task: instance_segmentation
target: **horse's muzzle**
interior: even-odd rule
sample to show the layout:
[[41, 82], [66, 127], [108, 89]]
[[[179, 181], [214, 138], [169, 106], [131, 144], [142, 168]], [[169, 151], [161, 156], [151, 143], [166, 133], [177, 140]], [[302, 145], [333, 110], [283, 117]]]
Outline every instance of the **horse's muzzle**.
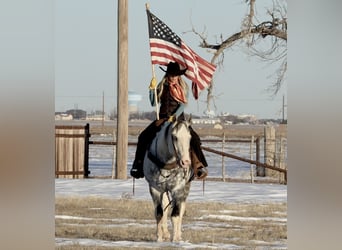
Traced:
[[183, 168], [189, 168], [191, 164], [191, 160], [188, 158], [183, 158], [179, 160], [179, 165]]

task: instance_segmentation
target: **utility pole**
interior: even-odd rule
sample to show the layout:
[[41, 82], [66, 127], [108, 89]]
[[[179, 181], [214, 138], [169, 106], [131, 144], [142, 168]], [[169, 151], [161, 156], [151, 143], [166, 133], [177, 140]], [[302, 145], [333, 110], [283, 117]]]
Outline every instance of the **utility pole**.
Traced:
[[102, 130], [104, 127], [104, 118], [105, 114], [104, 109], [104, 92], [103, 90], [102, 103]]
[[127, 179], [127, 169], [128, 127], [128, 0], [118, 0], [118, 44], [117, 51], [118, 55], [117, 66], [117, 106], [118, 110], [117, 119], [117, 139], [116, 162], [116, 172], [115, 177], [118, 179]]
[[285, 95], [283, 95], [283, 99], [282, 110], [282, 122], [284, 125], [285, 121], [285, 106], [286, 108], [285, 101]]

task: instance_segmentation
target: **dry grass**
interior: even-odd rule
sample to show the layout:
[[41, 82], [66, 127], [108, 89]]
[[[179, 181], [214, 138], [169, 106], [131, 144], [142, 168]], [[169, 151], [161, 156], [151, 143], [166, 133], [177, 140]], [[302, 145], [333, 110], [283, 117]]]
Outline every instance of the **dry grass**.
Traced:
[[[286, 245], [287, 232], [286, 219], [287, 209], [286, 204], [245, 204], [205, 203], [188, 202], [183, 224], [183, 238], [194, 244], [207, 243], [213, 243], [234, 244], [248, 248], [252, 248], [256, 246], [274, 242], [281, 242]], [[127, 199], [113, 200], [101, 198], [56, 198], [56, 238], [78, 238], [97, 239], [109, 241], [116, 241], [151, 242], [155, 241], [155, 225], [152, 201], [144, 201]], [[74, 250], [87, 249], [114, 249], [112, 248], [91, 246], [87, 247], [76, 244], [65, 246], [57, 246], [57, 249], [70, 249]], [[163, 249], [177, 249], [172, 247], [167, 247]], [[65, 218], [60, 215], [73, 217]]]
[[[250, 138], [252, 135], [256, 137], [264, 135], [264, 126], [260, 125], [249, 125], [245, 126], [241, 125], [227, 125], [222, 128], [224, 129], [214, 129], [212, 125], [200, 125], [194, 124], [193, 127], [200, 137], [207, 136], [213, 136], [222, 137], [223, 133], [230, 138], [234, 137], [239, 138]], [[90, 127], [91, 134], [99, 134], [103, 133], [108, 134], [117, 133], [113, 126], [97, 126], [95, 125]], [[287, 125], [282, 124], [275, 127], [277, 137], [287, 137]], [[146, 128], [143, 126], [128, 126], [128, 134], [134, 136], [138, 135]]]

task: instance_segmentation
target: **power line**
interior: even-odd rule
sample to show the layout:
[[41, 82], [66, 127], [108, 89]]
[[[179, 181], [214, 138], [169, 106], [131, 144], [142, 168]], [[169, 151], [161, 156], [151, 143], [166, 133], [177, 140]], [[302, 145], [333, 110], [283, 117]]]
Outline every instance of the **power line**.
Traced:
[[[102, 95], [94, 96], [84, 96], [78, 95], [80, 96], [56, 96], [54, 97], [61, 98], [102, 98], [103, 96]], [[112, 98], [117, 96], [109, 95], [108, 95], [104, 96], [104, 97], [108, 97]]]

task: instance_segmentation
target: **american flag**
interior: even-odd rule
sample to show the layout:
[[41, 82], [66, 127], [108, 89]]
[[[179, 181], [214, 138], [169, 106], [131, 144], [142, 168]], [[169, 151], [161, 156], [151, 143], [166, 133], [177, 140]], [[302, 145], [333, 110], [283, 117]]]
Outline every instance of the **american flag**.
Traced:
[[166, 65], [170, 62], [177, 62], [183, 68], [187, 68], [185, 75], [188, 78], [192, 81], [192, 91], [195, 99], [198, 99], [199, 92], [209, 86], [216, 68], [216, 66], [208, 62], [197, 54], [182, 41], [180, 37], [175, 34], [169, 27], [147, 9], [148, 24], [149, 30], [149, 38], [151, 54], [152, 64]]

